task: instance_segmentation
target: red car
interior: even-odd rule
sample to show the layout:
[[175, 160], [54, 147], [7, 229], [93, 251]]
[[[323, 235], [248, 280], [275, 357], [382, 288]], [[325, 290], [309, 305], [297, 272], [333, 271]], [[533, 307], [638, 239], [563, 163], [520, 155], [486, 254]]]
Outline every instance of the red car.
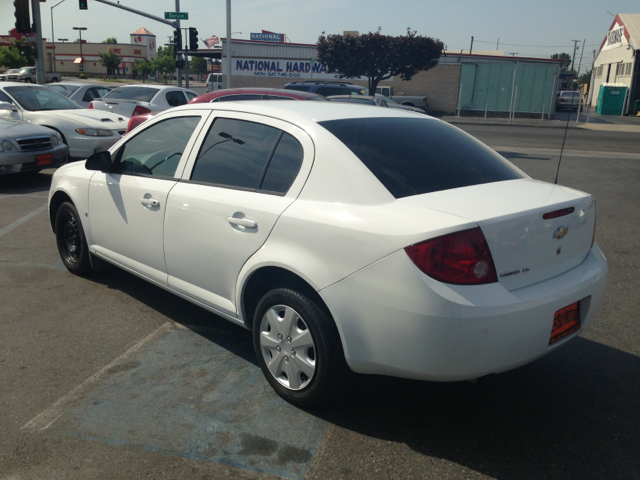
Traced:
[[325, 97], [317, 94], [291, 90], [268, 88], [234, 88], [230, 89], [223, 89], [201, 95], [191, 100], [189, 103], [206, 103], [224, 101], [255, 100], [303, 100], [328, 101]]

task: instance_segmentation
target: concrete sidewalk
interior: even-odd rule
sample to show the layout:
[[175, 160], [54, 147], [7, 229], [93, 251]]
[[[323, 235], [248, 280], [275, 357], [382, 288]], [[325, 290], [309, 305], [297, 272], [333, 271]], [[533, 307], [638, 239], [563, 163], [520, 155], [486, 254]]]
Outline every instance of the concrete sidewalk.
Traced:
[[[577, 114], [572, 112], [568, 127], [590, 130], [632, 133], [640, 133], [640, 117], [605, 117], [592, 113], [590, 116], [590, 122], [586, 123], [587, 115], [581, 112], [579, 124], [575, 120]], [[493, 118], [454, 116], [444, 116], [440, 119], [452, 124], [469, 124], [492, 125], [518, 126], [552, 128], [565, 128], [567, 124], [565, 112], [565, 119], [561, 120], [546, 120], [527, 118], [518, 118], [512, 119], [510, 123], [508, 118]]]

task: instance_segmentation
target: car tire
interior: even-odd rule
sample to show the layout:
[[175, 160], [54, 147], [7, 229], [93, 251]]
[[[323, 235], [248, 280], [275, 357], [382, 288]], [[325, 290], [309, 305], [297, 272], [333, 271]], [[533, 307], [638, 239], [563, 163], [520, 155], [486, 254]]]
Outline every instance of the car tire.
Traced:
[[277, 394], [290, 403], [299, 406], [311, 406], [328, 400], [339, 392], [343, 385], [348, 371], [337, 327], [329, 313], [308, 296], [287, 288], [279, 288], [270, 291], [262, 297], [256, 308], [253, 324], [253, 340], [258, 362], [267, 380]]
[[25, 81], [25, 83], [32, 83], [32, 82], [30, 78], [26, 78]]
[[69, 202], [65, 202], [60, 205], [56, 214], [55, 223], [55, 228], [57, 245], [60, 256], [64, 265], [71, 273], [81, 276], [85, 276], [91, 273], [92, 269], [90, 259], [90, 254], [80, 218], [77, 210], [73, 204]]

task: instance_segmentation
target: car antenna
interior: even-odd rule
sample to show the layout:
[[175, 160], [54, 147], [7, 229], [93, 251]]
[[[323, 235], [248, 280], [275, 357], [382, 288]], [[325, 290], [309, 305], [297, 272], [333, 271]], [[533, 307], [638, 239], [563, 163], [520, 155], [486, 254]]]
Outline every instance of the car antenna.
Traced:
[[[571, 114], [571, 105], [567, 115], [567, 120], [562, 144], [561, 148], [559, 161], [558, 163], [557, 170], [554, 182], [557, 186], [560, 166], [562, 158], [563, 151], [566, 139], [568, 129], [568, 125], [570, 120]], [[577, 86], [577, 82], [574, 80], [572, 92], [575, 94]], [[573, 97], [572, 97], [570, 105], [573, 103]], [[579, 113], [579, 108], [578, 111]]]

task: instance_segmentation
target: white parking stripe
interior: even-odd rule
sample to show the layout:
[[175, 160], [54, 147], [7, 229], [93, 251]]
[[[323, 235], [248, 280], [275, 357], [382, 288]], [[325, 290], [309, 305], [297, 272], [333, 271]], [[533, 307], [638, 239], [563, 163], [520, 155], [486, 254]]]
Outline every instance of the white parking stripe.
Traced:
[[106, 372], [112, 368], [124, 362], [144, 346], [169, 330], [175, 327], [174, 322], [167, 322], [137, 343], [123, 354], [117, 358], [79, 385], [66, 395], [57, 400], [54, 404], [24, 425], [20, 429], [32, 432], [42, 431], [46, 429], [51, 425], [63, 414], [65, 409], [80, 398], [97, 383]]
[[18, 220], [7, 226], [1, 229], [0, 230], [0, 238], [2, 237], [29, 220], [47, 209], [48, 204], [45, 204], [36, 210], [26, 215]]

